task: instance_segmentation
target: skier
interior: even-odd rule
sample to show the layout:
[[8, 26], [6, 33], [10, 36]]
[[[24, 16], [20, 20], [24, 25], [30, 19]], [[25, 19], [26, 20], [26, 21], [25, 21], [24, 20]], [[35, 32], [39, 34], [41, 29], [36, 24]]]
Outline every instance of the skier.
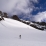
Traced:
[[21, 35], [19, 35], [20, 40], [21, 39]]

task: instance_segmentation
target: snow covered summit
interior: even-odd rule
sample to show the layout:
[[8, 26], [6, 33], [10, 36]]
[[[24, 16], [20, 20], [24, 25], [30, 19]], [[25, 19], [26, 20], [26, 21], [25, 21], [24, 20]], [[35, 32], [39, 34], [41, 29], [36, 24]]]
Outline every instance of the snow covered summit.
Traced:
[[[46, 32], [44, 31], [39, 30], [35, 29], [34, 28], [27, 25], [18, 21], [6, 18], [3, 19], [5, 20], [0, 21], [0, 46], [46, 46]], [[20, 40], [19, 35], [21, 35], [21, 39]]]

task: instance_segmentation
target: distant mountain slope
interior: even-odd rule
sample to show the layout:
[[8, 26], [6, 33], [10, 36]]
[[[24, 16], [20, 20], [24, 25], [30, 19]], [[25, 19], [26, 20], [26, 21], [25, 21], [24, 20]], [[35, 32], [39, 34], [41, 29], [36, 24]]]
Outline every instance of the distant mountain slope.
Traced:
[[24, 23], [36, 29], [44, 31], [45, 29], [46, 31], [46, 23], [44, 22], [33, 22], [20, 19], [22, 23]]

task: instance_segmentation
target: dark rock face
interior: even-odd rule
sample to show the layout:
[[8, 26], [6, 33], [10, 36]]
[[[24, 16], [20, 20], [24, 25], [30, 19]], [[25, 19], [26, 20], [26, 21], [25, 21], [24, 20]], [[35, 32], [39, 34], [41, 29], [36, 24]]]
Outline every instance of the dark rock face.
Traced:
[[40, 30], [44, 30], [43, 26], [42, 28], [39, 28], [35, 25], [31, 25], [33, 24], [29, 25], [33, 27], [36, 29]]
[[4, 17], [8, 18], [7, 14], [8, 16], [8, 14], [4, 12], [3, 18]]
[[2, 11], [0, 11], [0, 21], [3, 20], [4, 20]]
[[2, 20], [0, 17], [0, 22]]
[[46, 25], [46, 22], [41, 22], [40, 25], [44, 25], [42, 26]]
[[0, 11], [1, 16], [2, 15], [2, 11]]
[[20, 20], [17, 15], [13, 15], [12, 18], [12, 19], [20, 21]]

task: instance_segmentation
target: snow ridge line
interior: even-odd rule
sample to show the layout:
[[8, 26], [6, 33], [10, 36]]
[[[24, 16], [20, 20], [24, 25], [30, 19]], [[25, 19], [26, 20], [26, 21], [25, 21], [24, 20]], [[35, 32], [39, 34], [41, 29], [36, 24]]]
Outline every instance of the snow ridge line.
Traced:
[[8, 28], [9, 31], [11, 29], [5, 26], [5, 25], [0, 22], [1, 24], [2, 25], [7, 28]]
[[2, 26], [3, 25], [5, 28], [6, 26], [0, 22]]

